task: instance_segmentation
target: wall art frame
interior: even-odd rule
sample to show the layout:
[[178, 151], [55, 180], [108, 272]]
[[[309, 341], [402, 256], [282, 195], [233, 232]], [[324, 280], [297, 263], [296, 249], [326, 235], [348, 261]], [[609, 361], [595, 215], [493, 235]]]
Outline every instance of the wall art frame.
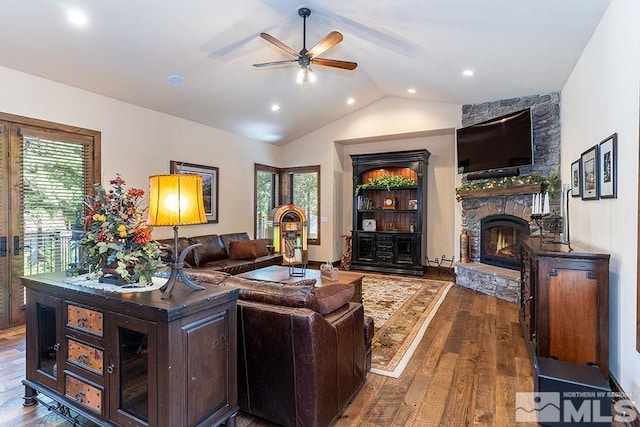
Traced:
[[580, 167], [581, 161], [579, 159], [571, 163], [571, 193], [572, 197], [581, 197], [582, 195], [581, 188], [582, 190], [581, 181], [581, 171]]
[[599, 154], [599, 190], [600, 198], [617, 198], [617, 133], [614, 133], [600, 142], [598, 150]]
[[597, 200], [599, 197], [599, 190], [598, 186], [599, 182], [598, 151], [598, 146], [597, 144], [582, 153], [580, 160], [581, 192], [582, 200]]
[[170, 160], [170, 173], [175, 174], [196, 174], [202, 176], [203, 186], [203, 198], [206, 217], [209, 223], [219, 223], [219, 217], [218, 212], [219, 167], [201, 165]]

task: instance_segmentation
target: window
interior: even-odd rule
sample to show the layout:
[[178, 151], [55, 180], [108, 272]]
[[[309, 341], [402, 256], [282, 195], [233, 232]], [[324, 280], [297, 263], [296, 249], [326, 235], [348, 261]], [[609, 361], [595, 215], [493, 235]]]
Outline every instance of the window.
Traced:
[[272, 167], [256, 164], [255, 167], [255, 187], [256, 191], [255, 196], [255, 239], [269, 239], [268, 222], [269, 213], [278, 205], [279, 191], [279, 174], [277, 169]]
[[255, 172], [255, 178], [256, 198], [255, 202], [256, 212], [255, 216], [256, 230], [256, 238], [270, 238], [267, 223], [268, 216], [272, 209], [278, 206], [291, 203], [303, 209], [307, 218], [308, 230], [308, 244], [320, 245], [320, 166], [310, 166], [290, 168], [275, 168], [263, 165], [256, 165]]

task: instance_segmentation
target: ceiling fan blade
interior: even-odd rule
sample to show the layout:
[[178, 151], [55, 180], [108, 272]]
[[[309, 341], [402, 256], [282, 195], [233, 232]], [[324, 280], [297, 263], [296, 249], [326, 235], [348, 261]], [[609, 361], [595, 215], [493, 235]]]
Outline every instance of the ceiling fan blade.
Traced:
[[343, 37], [341, 33], [336, 31], [332, 31], [315, 45], [308, 51], [308, 57], [313, 58], [318, 55], [319, 55], [330, 48], [334, 46], [343, 40]]
[[297, 62], [297, 60], [293, 59], [291, 60], [286, 60], [278, 61], [263, 63], [253, 64], [253, 66], [258, 68], [270, 66], [288, 64], [293, 62]]
[[260, 33], [260, 37], [278, 47], [288, 53], [297, 58], [300, 57], [300, 54], [291, 48], [274, 37], [266, 33]]
[[313, 64], [332, 67], [349, 70], [353, 70], [357, 67], [357, 63], [353, 62], [337, 60], [321, 58], [313, 58], [312, 60]]

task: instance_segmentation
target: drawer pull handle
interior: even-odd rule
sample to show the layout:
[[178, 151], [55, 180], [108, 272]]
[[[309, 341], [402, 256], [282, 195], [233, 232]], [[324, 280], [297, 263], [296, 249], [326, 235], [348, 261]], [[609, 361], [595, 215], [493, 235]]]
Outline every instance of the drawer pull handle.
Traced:
[[79, 317], [77, 320], [77, 326], [80, 327], [84, 327], [87, 320], [87, 318], [85, 317]]
[[85, 353], [81, 354], [77, 357], [77, 362], [82, 364], [86, 364], [87, 359], [88, 357]]
[[110, 375], [111, 374], [114, 372], [115, 365], [113, 364], [112, 364], [107, 367], [107, 371]]
[[78, 391], [75, 396], [75, 398], [78, 402], [82, 403], [83, 398], [85, 394], [83, 391]]
[[61, 347], [60, 343], [56, 343], [53, 347], [54, 351], [57, 352], [60, 350], [60, 345]]

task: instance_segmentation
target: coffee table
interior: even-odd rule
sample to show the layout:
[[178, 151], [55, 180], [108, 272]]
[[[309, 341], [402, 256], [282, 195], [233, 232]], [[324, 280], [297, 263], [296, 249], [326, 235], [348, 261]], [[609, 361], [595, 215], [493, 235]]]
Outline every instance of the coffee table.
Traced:
[[[362, 303], [362, 279], [365, 275], [352, 272], [343, 271], [339, 271], [339, 276], [338, 280], [332, 281], [322, 278], [320, 271], [313, 269], [306, 269], [303, 278], [308, 279], [316, 279], [316, 287], [336, 285], [337, 284], [354, 284], [354, 294], [351, 301]], [[266, 281], [278, 282], [284, 284], [297, 282], [301, 280], [301, 276], [289, 276], [289, 267], [285, 266], [274, 265], [251, 271], [237, 275], [237, 277]]]

